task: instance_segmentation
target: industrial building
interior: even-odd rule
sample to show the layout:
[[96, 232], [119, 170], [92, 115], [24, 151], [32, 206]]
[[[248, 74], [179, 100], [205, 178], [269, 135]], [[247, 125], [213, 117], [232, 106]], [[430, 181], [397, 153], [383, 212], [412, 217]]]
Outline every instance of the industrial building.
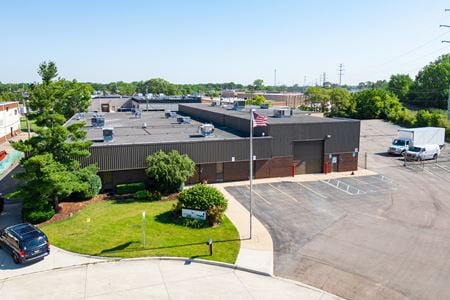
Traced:
[[[250, 108], [243, 106], [231, 108], [194, 103], [194, 104], [178, 104], [178, 111], [142, 111], [96, 114], [90, 113], [83, 115], [87, 124], [87, 138], [95, 142], [90, 149], [91, 157], [82, 159], [82, 165], [94, 163], [99, 167], [99, 173], [105, 190], [113, 190], [117, 184], [147, 180], [144, 170], [146, 166], [145, 160], [147, 156], [160, 150], [166, 151], [175, 150], [190, 157], [196, 164], [196, 174], [188, 180], [190, 184], [204, 180], [212, 182], [247, 180], [249, 176], [249, 156]], [[254, 169], [254, 178], [279, 177], [313, 173], [351, 171], [357, 169], [360, 128], [360, 120], [314, 117], [285, 108], [264, 109], [256, 108], [257, 113], [266, 115], [268, 119], [266, 127], [257, 127], [253, 129]], [[72, 118], [69, 122], [76, 122], [79, 118]]]

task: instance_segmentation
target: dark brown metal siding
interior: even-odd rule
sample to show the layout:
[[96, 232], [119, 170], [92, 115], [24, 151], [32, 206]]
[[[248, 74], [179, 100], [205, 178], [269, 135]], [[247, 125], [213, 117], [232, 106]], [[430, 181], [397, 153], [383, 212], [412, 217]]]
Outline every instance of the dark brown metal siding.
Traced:
[[[146, 167], [145, 160], [147, 156], [160, 150], [167, 152], [172, 150], [176, 150], [182, 154], [186, 154], [197, 164], [232, 161], [232, 156], [237, 161], [248, 160], [249, 154], [249, 138], [243, 139], [213, 140], [207, 140], [199, 142], [190, 142], [151, 144], [136, 144], [116, 145], [94, 146], [90, 148], [91, 157], [81, 159], [82, 165], [97, 163], [99, 171], [107, 171], [137, 169], [142, 169]], [[265, 137], [263, 138], [255, 138], [253, 142], [255, 155], [259, 159], [268, 159], [272, 157], [271, 148], [271, 137]]]
[[301, 141], [299, 142], [294, 142], [294, 159], [296, 166], [296, 174], [304, 174], [321, 173], [323, 166], [323, 159], [324, 155], [323, 151], [324, 147], [324, 141]]
[[269, 125], [268, 132], [271, 137], [273, 142], [272, 147], [273, 156], [282, 156], [293, 155], [293, 141], [318, 140], [325, 140], [326, 135], [331, 135], [331, 138], [326, 140], [325, 145], [325, 154], [332, 153], [353, 152], [355, 148], [359, 148], [360, 132], [360, 122], [358, 121], [350, 120], [348, 121], [329, 123], [283, 124]]

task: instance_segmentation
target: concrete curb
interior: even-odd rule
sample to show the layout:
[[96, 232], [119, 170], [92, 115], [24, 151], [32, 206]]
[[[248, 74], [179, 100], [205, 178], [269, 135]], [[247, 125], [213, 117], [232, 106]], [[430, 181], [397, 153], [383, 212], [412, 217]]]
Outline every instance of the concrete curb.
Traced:
[[[268, 273], [237, 266], [237, 265], [225, 263], [224, 262], [212, 261], [201, 259], [194, 259], [179, 257], [139, 257], [137, 258], [112, 258], [91, 262], [86, 262], [84, 263], [65, 266], [52, 268], [50, 269], [32, 272], [27, 273], [3, 278], [0, 281], [5, 280], [23, 277], [24, 276], [48, 272], [52, 271], [68, 269], [81, 267], [91, 265], [120, 262], [135, 261], [151, 261], [155, 260], [160, 261], [180, 261], [192, 263], [196, 263], [215, 266], [220, 267], [251, 273], [258, 275], [272, 277], [276, 278]], [[94, 256], [82, 255], [75, 253], [63, 251], [70, 254], [82, 256], [88, 258], [99, 258]]]

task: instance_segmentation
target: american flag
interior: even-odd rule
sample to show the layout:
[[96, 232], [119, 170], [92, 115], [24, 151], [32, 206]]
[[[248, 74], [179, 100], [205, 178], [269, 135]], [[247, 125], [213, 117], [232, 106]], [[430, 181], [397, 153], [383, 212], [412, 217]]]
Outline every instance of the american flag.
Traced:
[[257, 113], [253, 111], [253, 127], [256, 127], [267, 126], [267, 122], [268, 118], [265, 116]]

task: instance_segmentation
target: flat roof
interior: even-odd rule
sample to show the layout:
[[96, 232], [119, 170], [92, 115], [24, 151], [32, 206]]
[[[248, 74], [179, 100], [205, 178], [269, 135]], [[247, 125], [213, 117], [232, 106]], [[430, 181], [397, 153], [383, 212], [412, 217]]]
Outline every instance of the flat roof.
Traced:
[[[114, 128], [114, 137], [111, 142], [103, 143], [103, 133], [102, 128], [92, 127], [91, 120], [95, 113], [85, 113], [84, 118], [79, 119], [76, 115], [67, 122], [67, 125], [82, 121], [86, 122], [85, 130], [87, 130], [87, 140], [95, 141], [93, 146], [99, 146], [113, 144], [132, 144], [155, 143], [214, 140], [234, 139], [243, 138], [238, 131], [222, 127], [215, 127], [213, 136], [204, 137], [198, 133], [198, 128], [202, 123], [191, 119], [191, 124], [181, 124], [177, 123], [177, 118], [165, 118], [165, 111], [143, 111], [140, 118], [136, 118], [131, 112], [121, 112], [101, 113], [105, 118], [104, 128]], [[146, 123], [146, 128], [142, 128], [144, 123]]]
[[330, 118], [308, 115], [309, 112], [304, 111], [294, 110], [292, 116], [279, 118], [273, 117], [273, 110], [280, 107], [271, 107], [268, 109], [262, 109], [258, 107], [254, 106], [245, 106], [245, 110], [238, 110], [226, 109], [232, 107], [232, 105], [227, 105], [227, 107], [215, 106], [211, 106], [207, 104], [181, 104], [179, 105], [196, 108], [201, 110], [220, 113], [226, 115], [235, 116], [244, 119], [250, 120], [250, 109], [253, 108], [259, 114], [267, 116], [268, 118], [267, 122], [269, 125], [274, 124], [293, 124], [300, 123], [298, 124], [313, 123], [326, 123], [349, 122], [359, 122], [359, 120], [350, 119], [346, 118]]

